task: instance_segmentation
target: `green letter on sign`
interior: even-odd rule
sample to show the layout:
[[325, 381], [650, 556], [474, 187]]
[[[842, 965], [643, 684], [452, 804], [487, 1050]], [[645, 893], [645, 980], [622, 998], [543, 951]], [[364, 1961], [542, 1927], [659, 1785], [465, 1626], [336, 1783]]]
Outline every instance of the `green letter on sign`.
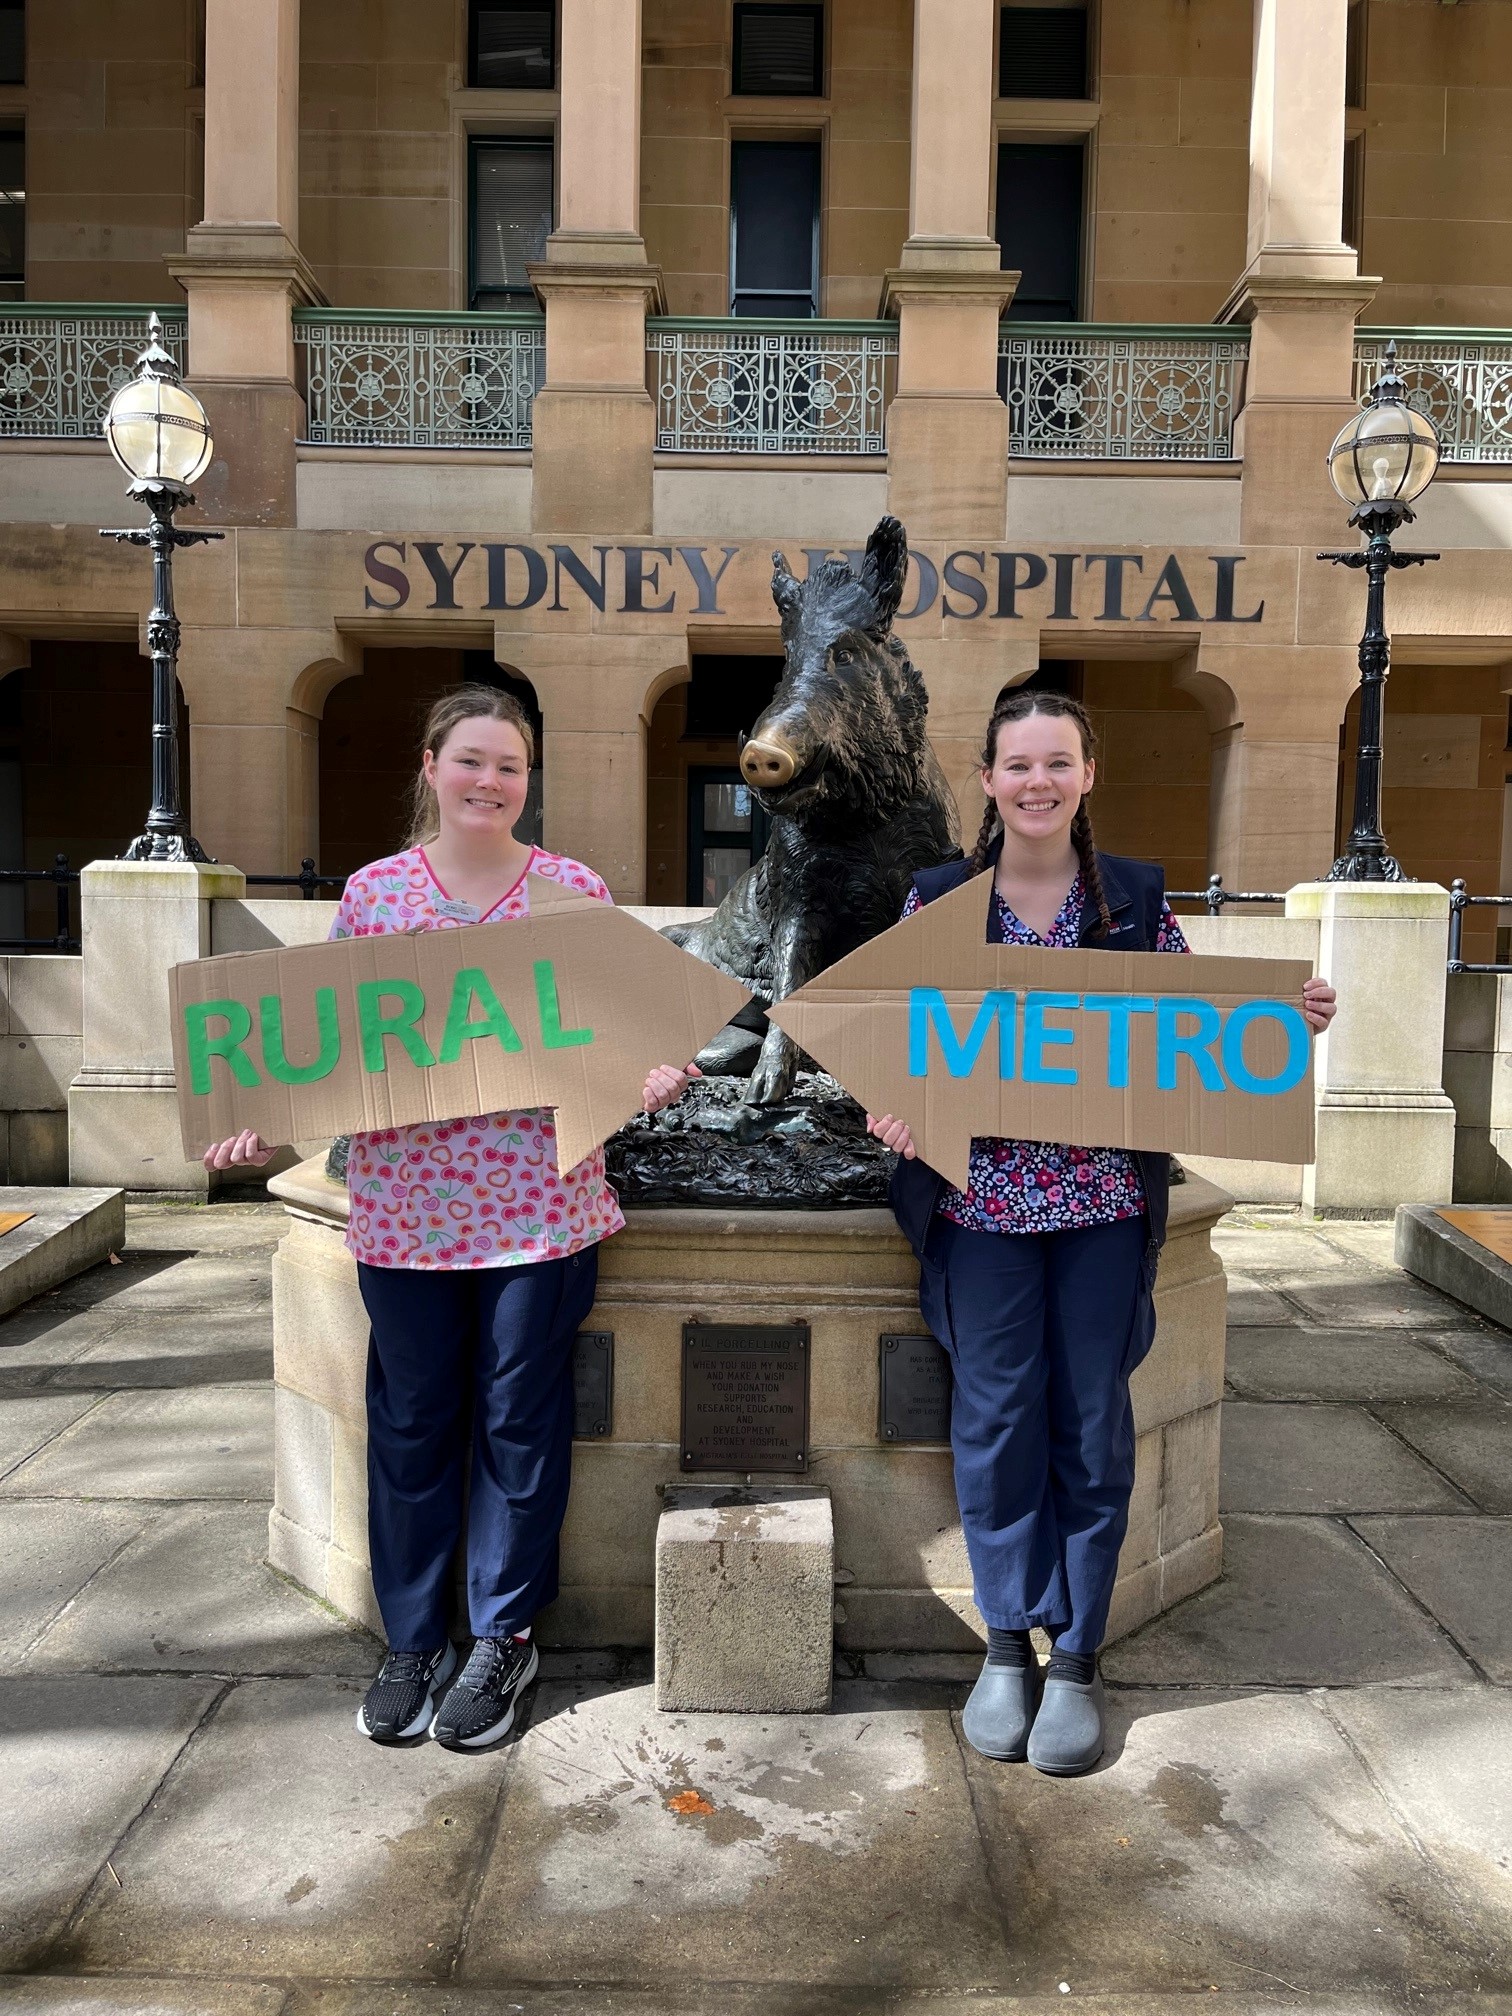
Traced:
[[[225, 1060], [238, 1083], [247, 1088], [255, 1088], [261, 1081], [256, 1069], [241, 1047], [251, 1033], [251, 1012], [244, 1004], [230, 999], [189, 1004], [185, 1010], [191, 1089], [195, 1095], [208, 1095], [212, 1089], [210, 1060], [217, 1055]], [[215, 1037], [209, 1034], [207, 1024], [211, 1018], [224, 1019], [228, 1027]]]
[[[364, 1067], [369, 1073], [382, 1074], [387, 1070], [384, 1037], [396, 1037], [416, 1066], [429, 1069], [436, 1061], [416, 1025], [426, 1008], [422, 991], [413, 981], [396, 979], [359, 982], [357, 989], [357, 1009]], [[401, 1005], [393, 1014], [383, 1014], [381, 1004], [385, 997], [396, 999]]]
[[538, 961], [533, 964], [543, 1044], [548, 1048], [572, 1047], [591, 1043], [594, 1039], [593, 1029], [585, 1027], [564, 1030], [561, 1025], [561, 1014], [553, 965], [550, 961]]
[[282, 1000], [277, 994], [260, 997], [260, 1027], [264, 1061], [268, 1073], [277, 1082], [293, 1085], [309, 1084], [323, 1079], [335, 1069], [341, 1054], [341, 1036], [334, 988], [327, 986], [316, 989], [315, 1000], [319, 1053], [315, 1061], [306, 1065], [293, 1065], [288, 1062], [284, 1036]]
[[[457, 972], [439, 1056], [442, 1064], [450, 1064], [458, 1061], [463, 1043], [492, 1035], [506, 1052], [520, 1052], [523, 1047], [522, 1041], [482, 968], [462, 968]], [[475, 997], [485, 1009], [485, 1018], [475, 1021], [467, 1019]]]

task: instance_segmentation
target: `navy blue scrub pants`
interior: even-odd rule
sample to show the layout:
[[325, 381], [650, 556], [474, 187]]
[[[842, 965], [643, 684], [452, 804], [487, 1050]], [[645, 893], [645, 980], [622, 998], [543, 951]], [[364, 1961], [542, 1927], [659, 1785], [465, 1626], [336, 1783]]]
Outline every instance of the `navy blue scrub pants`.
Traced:
[[987, 1625], [1005, 1630], [1041, 1626], [1065, 1651], [1095, 1654], [1105, 1631], [1134, 1477], [1134, 1429], [1128, 1377], [1152, 1343], [1155, 1254], [1144, 1215], [1091, 1227], [1023, 1235], [978, 1232], [936, 1216], [926, 1244], [919, 1291], [924, 1319], [951, 1359], [954, 1383], [951, 1424], [957, 1495], [979, 1611]]
[[[596, 1288], [597, 1248], [593, 1245], [573, 1256], [513, 1267], [452, 1271], [357, 1266], [360, 1288], [371, 1324], [367, 1385], [370, 1554], [375, 1592], [391, 1651], [430, 1651], [449, 1636], [451, 1565], [462, 1528], [464, 1468], [470, 1457], [466, 1560], [469, 1619], [473, 1635], [497, 1637], [525, 1629], [557, 1593], [558, 1539], [569, 1494], [573, 1416], [571, 1358], [574, 1336], [591, 1311]], [[471, 1396], [471, 1450], [464, 1444]]]

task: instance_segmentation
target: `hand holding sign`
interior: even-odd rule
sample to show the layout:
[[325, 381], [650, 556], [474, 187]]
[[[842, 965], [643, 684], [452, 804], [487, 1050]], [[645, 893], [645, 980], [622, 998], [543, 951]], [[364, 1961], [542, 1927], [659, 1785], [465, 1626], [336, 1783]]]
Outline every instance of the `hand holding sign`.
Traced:
[[175, 1060], [185, 1152], [192, 1156], [250, 1130], [266, 1144], [524, 1108], [555, 1108], [559, 1167], [570, 1170], [653, 1094], [661, 1104], [673, 1087], [656, 1076], [666, 1056], [691, 1057], [750, 997], [737, 981], [683, 951], [628, 914], [532, 880], [530, 917], [521, 920], [408, 935], [388, 934], [203, 960], [175, 968], [172, 977]]
[[984, 1135], [1305, 1163], [1312, 1155], [1311, 1037], [1300, 1001], [1309, 970], [1302, 962], [1035, 948], [985, 943], [987, 880], [979, 877], [900, 923], [773, 1008], [770, 1016], [868, 1108], [892, 1121], [891, 1147], [908, 1146], [960, 1188], [967, 1182], [971, 1138]]

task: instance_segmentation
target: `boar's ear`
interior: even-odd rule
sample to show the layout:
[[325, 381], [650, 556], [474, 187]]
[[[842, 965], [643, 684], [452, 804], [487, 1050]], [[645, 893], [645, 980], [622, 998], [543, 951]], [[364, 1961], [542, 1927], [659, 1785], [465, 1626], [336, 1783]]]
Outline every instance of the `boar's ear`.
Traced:
[[887, 515], [878, 522], [869, 539], [859, 578], [862, 586], [875, 606], [876, 616], [869, 628], [878, 638], [888, 631], [901, 601], [907, 570], [908, 551], [906, 530], [896, 518]]
[[773, 600], [781, 616], [784, 630], [796, 620], [802, 605], [802, 588], [790, 571], [784, 555], [779, 549], [772, 554], [774, 569], [772, 587]]

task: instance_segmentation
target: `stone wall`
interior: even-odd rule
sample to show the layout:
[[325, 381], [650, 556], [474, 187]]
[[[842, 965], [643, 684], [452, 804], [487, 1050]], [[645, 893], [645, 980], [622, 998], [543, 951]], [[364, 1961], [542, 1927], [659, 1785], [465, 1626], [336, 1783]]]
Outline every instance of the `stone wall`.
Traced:
[[25, 120], [27, 189], [27, 297], [45, 302], [166, 302], [181, 298], [162, 262], [184, 248], [186, 230], [203, 215], [203, 99], [200, 40], [202, 0], [162, 0], [149, 14], [122, 0], [36, 0], [26, 9], [27, 85], [4, 95]]
[[[828, 1489], [833, 1506], [837, 1571], [836, 1643], [855, 1650], [968, 1649], [981, 1643], [946, 1444], [890, 1444], [879, 1437], [878, 1356], [883, 1332], [920, 1333], [916, 1264], [888, 1212], [675, 1211], [631, 1213], [628, 1230], [602, 1247], [598, 1301], [586, 1327], [615, 1333], [612, 1434], [575, 1445], [573, 1490], [562, 1540], [562, 1596], [541, 1619], [542, 1641], [576, 1646], [651, 1644], [656, 1530], [663, 1487], [679, 1480], [681, 1328], [685, 1321], [811, 1325], [809, 1483]], [[274, 1181], [292, 1217], [274, 1264], [277, 1478], [269, 1559], [347, 1614], [377, 1625], [367, 1565], [364, 1376], [367, 1324], [342, 1236], [347, 1194], [310, 1162]], [[1153, 1352], [1134, 1377], [1138, 1472], [1108, 1635], [1119, 1636], [1217, 1577], [1222, 1560], [1217, 1491], [1226, 1284], [1208, 1235], [1230, 1199], [1196, 1177], [1172, 1193], [1171, 1231], [1157, 1286], [1159, 1329]]]
[[78, 955], [20, 954], [0, 957], [0, 1183], [66, 1185], [69, 1177], [67, 1093], [82, 1059], [82, 960]]
[[1458, 1204], [1512, 1203], [1512, 974], [1450, 974], [1447, 985], [1443, 1070], [1444, 1087], [1455, 1107], [1453, 1199]]

